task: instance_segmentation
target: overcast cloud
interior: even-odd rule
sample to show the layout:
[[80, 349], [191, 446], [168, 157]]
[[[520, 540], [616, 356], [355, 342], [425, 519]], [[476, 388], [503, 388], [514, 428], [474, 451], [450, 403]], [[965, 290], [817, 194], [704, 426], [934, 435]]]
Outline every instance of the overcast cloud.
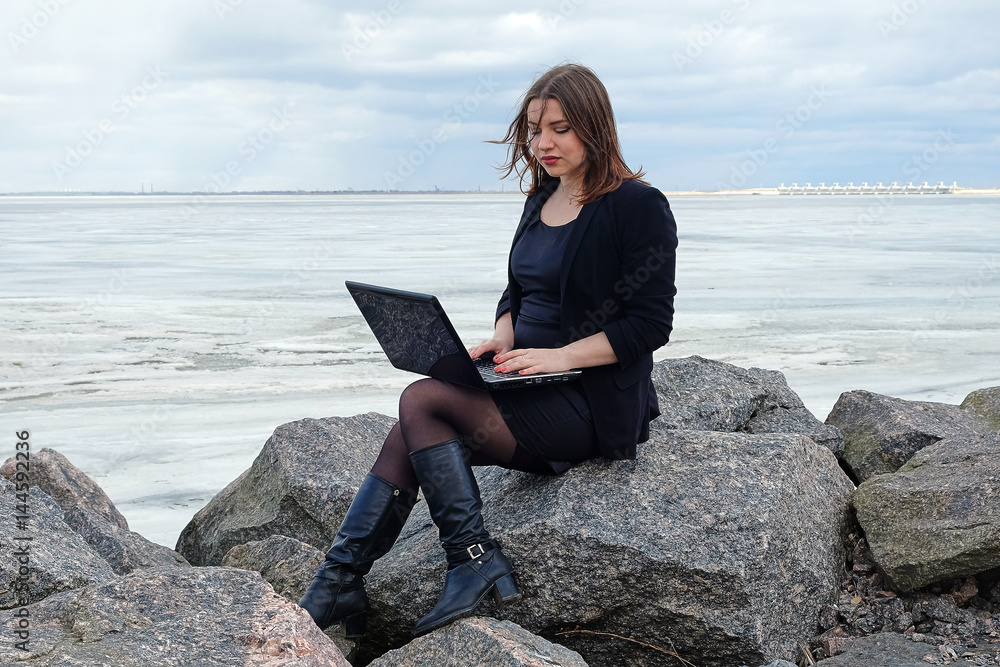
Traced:
[[835, 4], [784, 0], [722, 0], [694, 3], [577, 0], [487, 3], [429, 0], [354, 2], [238, 0], [5, 0], [0, 11], [0, 192], [68, 190], [169, 190], [500, 189], [495, 164], [505, 156], [502, 148], [483, 141], [502, 137], [519, 96], [538, 72], [569, 60], [593, 67], [611, 91], [628, 163], [646, 168], [650, 181], [664, 190], [775, 186], [782, 182], [956, 182], [967, 187], [1000, 187], [1000, 53], [996, 36], [1000, 7], [994, 0], [843, 0]]

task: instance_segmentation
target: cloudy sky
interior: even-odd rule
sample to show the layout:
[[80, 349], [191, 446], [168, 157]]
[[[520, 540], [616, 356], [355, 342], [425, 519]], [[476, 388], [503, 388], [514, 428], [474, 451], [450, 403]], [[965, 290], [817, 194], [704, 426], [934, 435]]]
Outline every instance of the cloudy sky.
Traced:
[[628, 163], [646, 168], [650, 182], [665, 190], [773, 186], [783, 182], [948, 182], [970, 187], [1000, 187], [1000, 52], [996, 36], [1000, 7], [995, 0], [842, 0], [836, 3], [781, 0], [715, 0], [704, 2], [549, 0], [470, 3], [456, 0], [388, 0], [344, 2], [302, 0], [5, 0], [0, 8], [0, 192], [71, 190], [180, 191], [386, 189], [500, 189], [496, 165], [504, 150], [484, 141], [501, 137], [520, 95], [538, 73], [559, 62], [574, 61], [593, 67], [611, 92]]

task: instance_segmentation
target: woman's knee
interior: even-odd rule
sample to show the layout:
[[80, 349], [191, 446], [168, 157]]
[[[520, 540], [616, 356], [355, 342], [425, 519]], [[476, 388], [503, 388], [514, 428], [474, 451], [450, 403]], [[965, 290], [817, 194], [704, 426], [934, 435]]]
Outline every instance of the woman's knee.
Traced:
[[400, 420], [435, 411], [441, 400], [441, 393], [447, 389], [447, 383], [431, 378], [425, 378], [413, 382], [402, 391], [399, 400], [399, 410]]

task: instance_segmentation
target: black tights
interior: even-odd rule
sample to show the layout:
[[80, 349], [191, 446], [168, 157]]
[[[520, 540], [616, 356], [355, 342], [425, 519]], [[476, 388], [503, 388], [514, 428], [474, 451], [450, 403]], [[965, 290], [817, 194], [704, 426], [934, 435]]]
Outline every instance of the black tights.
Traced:
[[409, 458], [411, 452], [457, 438], [463, 440], [473, 466], [492, 465], [542, 474], [552, 472], [543, 460], [520, 448], [488, 392], [432, 379], [421, 379], [409, 386], [401, 393], [399, 405], [399, 421], [391, 430], [383, 445], [371, 472], [396, 486], [415, 494], [418, 483]]

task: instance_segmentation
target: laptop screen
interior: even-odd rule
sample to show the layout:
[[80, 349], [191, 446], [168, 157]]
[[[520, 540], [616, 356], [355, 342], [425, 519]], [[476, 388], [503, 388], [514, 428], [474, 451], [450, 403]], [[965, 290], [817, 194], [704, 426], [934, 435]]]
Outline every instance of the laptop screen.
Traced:
[[438, 312], [432, 300], [417, 300], [398, 295], [357, 291], [353, 295], [360, 309], [393, 366], [430, 376], [432, 367], [442, 358], [462, 352]]

